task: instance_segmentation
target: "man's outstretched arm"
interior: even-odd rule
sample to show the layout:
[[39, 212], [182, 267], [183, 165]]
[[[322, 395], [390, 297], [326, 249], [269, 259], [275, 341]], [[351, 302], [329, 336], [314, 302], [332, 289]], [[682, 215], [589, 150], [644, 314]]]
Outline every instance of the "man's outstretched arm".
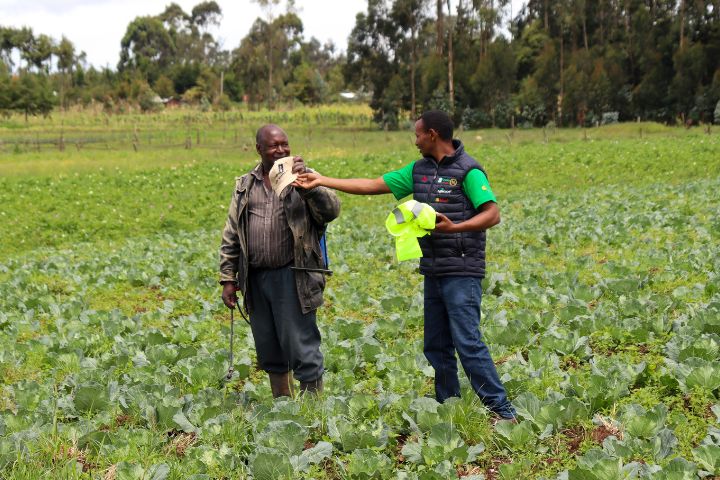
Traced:
[[342, 179], [322, 176], [316, 173], [305, 173], [298, 176], [296, 182], [301, 188], [310, 189], [319, 186], [324, 186], [347, 193], [361, 195], [371, 195], [391, 193], [390, 189], [381, 176], [375, 179]]

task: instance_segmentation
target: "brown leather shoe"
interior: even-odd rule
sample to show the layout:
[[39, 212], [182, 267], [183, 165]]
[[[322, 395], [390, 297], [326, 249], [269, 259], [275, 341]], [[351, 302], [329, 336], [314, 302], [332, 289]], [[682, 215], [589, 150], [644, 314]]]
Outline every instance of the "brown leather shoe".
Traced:
[[283, 396], [291, 397], [293, 394], [293, 381], [290, 372], [278, 373], [269, 372], [270, 385], [273, 397], [276, 398]]
[[323, 381], [321, 377], [313, 381], [307, 382], [300, 382], [300, 391], [304, 393], [305, 392], [313, 394], [321, 394], [323, 390]]
[[518, 424], [518, 422], [517, 417], [503, 417], [496, 414], [491, 415], [491, 423], [492, 427], [495, 427], [499, 422], [504, 421], [509, 422], [512, 424]]

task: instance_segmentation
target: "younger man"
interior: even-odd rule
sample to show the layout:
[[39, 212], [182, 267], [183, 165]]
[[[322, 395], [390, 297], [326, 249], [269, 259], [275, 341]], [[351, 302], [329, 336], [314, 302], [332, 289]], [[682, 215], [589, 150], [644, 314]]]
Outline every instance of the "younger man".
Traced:
[[306, 188], [324, 186], [349, 193], [362, 195], [392, 193], [398, 200], [412, 194], [414, 200], [431, 205], [437, 212], [437, 228], [429, 235], [419, 239], [423, 254], [420, 263], [420, 271], [424, 276], [424, 354], [434, 369], [436, 398], [440, 403], [450, 397], [460, 396], [456, 351], [474, 390], [488, 408], [501, 418], [515, 421], [515, 411], [499, 378], [488, 348], [482, 340], [479, 329], [481, 296], [481, 280], [485, 274], [486, 230], [500, 223], [500, 214], [485, 173], [477, 161], [466, 153], [461, 142], [452, 138], [453, 124], [448, 115], [440, 111], [427, 111], [415, 123], [416, 145], [424, 158], [375, 179], [338, 179], [307, 173], [298, 177], [298, 184]]

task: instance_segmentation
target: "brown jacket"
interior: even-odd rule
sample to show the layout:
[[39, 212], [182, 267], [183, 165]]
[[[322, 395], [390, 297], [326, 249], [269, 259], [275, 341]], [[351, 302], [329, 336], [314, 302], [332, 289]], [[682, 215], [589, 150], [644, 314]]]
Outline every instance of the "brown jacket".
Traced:
[[[340, 202], [333, 190], [323, 187], [318, 187], [307, 191], [290, 186], [283, 191], [281, 199], [293, 237], [294, 247], [294, 266], [310, 268], [327, 268], [323, 260], [319, 244], [319, 240], [325, 230], [327, 224], [339, 216]], [[236, 186], [231, 201], [220, 248], [220, 282], [235, 281], [244, 298], [243, 305], [246, 311], [253, 307], [247, 303], [248, 261], [247, 241], [248, 225], [248, 206], [249, 192], [255, 180], [254, 176], [248, 173], [236, 179]], [[318, 308], [323, 302], [323, 292], [325, 285], [325, 278], [322, 273], [299, 271], [295, 273], [297, 291], [303, 313], [307, 313]]]

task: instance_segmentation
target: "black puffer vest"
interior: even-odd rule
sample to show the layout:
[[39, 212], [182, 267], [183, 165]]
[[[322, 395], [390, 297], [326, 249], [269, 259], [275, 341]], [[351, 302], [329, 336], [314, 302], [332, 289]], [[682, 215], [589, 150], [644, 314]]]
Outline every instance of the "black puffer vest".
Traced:
[[[413, 168], [414, 200], [429, 204], [437, 211], [445, 215], [455, 224], [469, 219], [478, 213], [463, 190], [463, 182], [467, 174], [474, 169], [484, 170], [477, 161], [466, 153], [460, 140], [453, 140], [453, 145], [457, 150], [450, 156], [446, 156], [439, 164], [433, 157], [425, 157], [415, 163]], [[434, 233], [419, 239], [423, 254], [420, 263], [420, 273], [424, 275], [443, 276], [471, 276], [483, 278], [485, 274], [485, 255], [486, 235], [485, 231], [450, 233]]]

